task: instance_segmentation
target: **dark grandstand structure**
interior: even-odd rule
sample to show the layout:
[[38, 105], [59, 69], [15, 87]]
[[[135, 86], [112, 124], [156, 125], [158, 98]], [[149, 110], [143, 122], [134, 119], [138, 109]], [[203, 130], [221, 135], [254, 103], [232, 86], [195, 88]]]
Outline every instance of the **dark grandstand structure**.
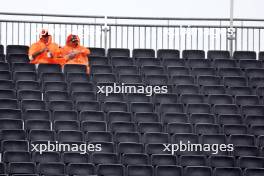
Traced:
[[[117, 47], [110, 47], [106, 50], [102, 41], [102, 47], [89, 47], [91, 51], [90, 59], [91, 75], [86, 75], [86, 67], [79, 65], [67, 65], [63, 68], [55, 64], [51, 65], [41, 64], [37, 67], [29, 63], [28, 54], [28, 45], [11, 45], [7, 43], [0, 46], [0, 120], [1, 152], [0, 175], [19, 176], [36, 176], [40, 175], [51, 176], [86, 176], [90, 175], [107, 176], [264, 176], [264, 54], [261, 50], [261, 41], [255, 49], [252, 43], [248, 44], [252, 51], [242, 49], [238, 51], [230, 52], [228, 46], [215, 50], [207, 48], [203, 50], [198, 48], [192, 49], [155, 49], [157, 45], [130, 49], [130, 44]], [[97, 85], [111, 85], [115, 83], [124, 83], [132, 85], [168, 85], [168, 93], [149, 96], [140, 93], [128, 94], [115, 93], [108, 96], [97, 93]], [[102, 151], [91, 151], [85, 154], [78, 152], [33, 152], [31, 144], [44, 144], [48, 141], [54, 143], [101, 144]], [[187, 151], [171, 153], [164, 150], [164, 144], [176, 144], [180, 141], [201, 144], [234, 144], [234, 151], [221, 151], [216, 154], [206, 151]], [[157, 43], [162, 42], [158, 37]]]

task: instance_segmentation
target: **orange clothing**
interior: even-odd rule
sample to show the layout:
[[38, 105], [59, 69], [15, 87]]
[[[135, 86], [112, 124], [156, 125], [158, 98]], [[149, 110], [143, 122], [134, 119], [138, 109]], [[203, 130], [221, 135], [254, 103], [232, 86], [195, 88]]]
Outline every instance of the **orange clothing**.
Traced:
[[[52, 39], [50, 35], [47, 43], [46, 43], [41, 39], [37, 42], [31, 45], [30, 49], [29, 47], [29, 52], [28, 52], [30, 60], [31, 60], [30, 63], [37, 64], [45, 63], [56, 64], [62, 64], [63, 61], [65, 64], [65, 59], [63, 58], [59, 58], [61, 55], [61, 53], [58, 45], [54, 43], [52, 43]], [[33, 55], [42, 50], [44, 49], [47, 48], [48, 50], [49, 51], [45, 51], [34, 57]]]
[[[90, 54], [90, 50], [80, 45], [80, 41], [78, 37], [77, 36], [77, 40], [78, 44], [75, 46], [70, 42], [72, 35], [71, 35], [67, 37], [66, 46], [64, 46], [61, 50], [61, 52], [64, 57], [64, 58], [68, 59], [65, 64], [75, 64], [86, 65], [87, 67], [87, 71], [89, 74], [89, 60], [87, 56], [88, 55]], [[69, 55], [73, 53], [75, 53], [73, 58], [69, 58]]]

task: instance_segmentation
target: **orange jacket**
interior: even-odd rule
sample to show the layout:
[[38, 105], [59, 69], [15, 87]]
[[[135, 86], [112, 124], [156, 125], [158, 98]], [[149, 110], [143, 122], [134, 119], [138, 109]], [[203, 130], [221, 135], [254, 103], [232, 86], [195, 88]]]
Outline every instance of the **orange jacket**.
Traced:
[[[69, 60], [65, 62], [67, 63], [65, 64], [78, 64], [85, 65], [89, 66], [89, 60], [87, 56], [88, 55], [90, 54], [90, 50], [80, 45], [80, 40], [78, 36], [77, 39], [78, 43], [77, 46], [73, 46], [71, 40], [73, 35], [69, 35], [67, 38], [66, 45], [61, 50], [63, 57]], [[68, 55], [74, 52], [79, 52], [73, 58], [69, 59]]]
[[[29, 47], [29, 52], [28, 52], [31, 63], [35, 64], [46, 63], [55, 63], [57, 62], [53, 59], [60, 56], [61, 55], [60, 50], [58, 45], [54, 43], [52, 43], [52, 38], [50, 35], [47, 43], [46, 43], [40, 38], [41, 39], [37, 42], [31, 45], [30, 49]], [[50, 52], [46, 51], [45, 51], [40, 54], [34, 58], [33, 57], [34, 54], [44, 49], [45, 48], [47, 48], [49, 51]], [[50, 56], [49, 52], [52, 54]]]

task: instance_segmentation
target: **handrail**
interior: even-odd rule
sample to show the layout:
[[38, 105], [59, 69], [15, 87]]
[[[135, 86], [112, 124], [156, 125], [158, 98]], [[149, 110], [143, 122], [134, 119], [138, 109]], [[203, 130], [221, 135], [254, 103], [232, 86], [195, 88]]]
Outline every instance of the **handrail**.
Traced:
[[81, 18], [104, 18], [104, 16], [95, 16], [79, 15], [73, 15], [57, 14], [50, 14], [34, 13], [14, 13], [4, 12], [0, 12], [0, 15], [9, 15], [24, 16], [38, 16], [53, 17], [71, 17], [76, 18], [74, 17]]

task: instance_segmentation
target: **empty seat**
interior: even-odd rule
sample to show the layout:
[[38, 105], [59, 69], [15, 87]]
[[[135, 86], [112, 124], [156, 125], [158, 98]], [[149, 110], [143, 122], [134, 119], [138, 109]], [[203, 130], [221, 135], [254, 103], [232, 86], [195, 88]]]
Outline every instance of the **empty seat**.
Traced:
[[67, 82], [72, 83], [77, 82], [81, 82], [85, 83], [89, 82], [91, 78], [90, 77], [88, 74], [84, 73], [68, 73], [66, 77]]
[[254, 68], [250, 69], [251, 68], [245, 70], [245, 72], [246, 76], [250, 79], [256, 77], [264, 77], [263, 75], [264, 73], [264, 69], [258, 68]]
[[129, 165], [127, 168], [127, 176], [152, 176], [154, 174], [153, 167], [149, 165]]
[[105, 116], [104, 112], [100, 111], [83, 111], [81, 112], [80, 112], [79, 116], [79, 120], [82, 121], [105, 121]]
[[115, 175], [116, 176], [124, 176], [125, 170], [124, 166], [120, 164], [102, 164], [98, 165], [97, 169], [97, 173], [98, 175], [111, 176]]
[[179, 50], [169, 49], [159, 49], [157, 52], [157, 58], [165, 59], [168, 58], [178, 59], [180, 58], [180, 54]]
[[247, 59], [251, 59], [256, 60], [256, 52], [252, 51], [235, 51], [233, 54], [233, 58], [236, 59], [240, 60]]
[[17, 81], [16, 84], [16, 89], [19, 90], [41, 90], [41, 88], [39, 82], [35, 81]]
[[259, 149], [255, 146], [234, 146], [234, 149], [233, 154], [235, 157], [250, 156], [259, 156]]
[[261, 62], [257, 60], [239, 60], [239, 66], [241, 69], [256, 68], [261, 68]]
[[82, 154], [74, 152], [64, 152], [62, 155], [62, 160], [65, 164], [74, 163], [88, 163], [89, 159], [88, 155], [86, 154]]
[[187, 66], [191, 68], [209, 68], [211, 65], [211, 61], [208, 59], [191, 59], [187, 61]]
[[110, 132], [98, 131], [96, 132], [88, 132], [86, 137], [86, 141], [91, 142], [112, 142], [113, 140], [112, 134]]
[[180, 165], [184, 167], [189, 166], [206, 166], [206, 157], [201, 155], [182, 155], [181, 157], [180, 155], [179, 162], [180, 160]]
[[172, 165], [176, 165], [177, 163], [177, 159], [175, 155], [161, 154], [154, 154], [152, 155], [151, 156], [151, 163], [153, 166], [157, 166]]
[[26, 120], [50, 120], [51, 118], [49, 111], [43, 110], [27, 110], [27, 111], [23, 113], [23, 119]]
[[258, 96], [250, 95], [243, 95], [239, 96], [236, 96], [235, 100], [237, 105], [241, 106], [252, 105], [259, 105], [260, 103]]
[[105, 49], [104, 48], [92, 47], [87, 48], [90, 50], [90, 55], [88, 56], [105, 56]]
[[244, 168], [263, 168], [263, 158], [261, 157], [245, 156], [241, 157], [240, 157], [238, 161], [238, 163], [239, 167]]
[[126, 103], [120, 102], [106, 102], [102, 104], [102, 110], [106, 112], [113, 111], [119, 111], [126, 112], [128, 109], [128, 107]]
[[145, 147], [145, 153], [150, 154], [148, 155], [159, 154], [165, 154], [169, 155], [167, 154], [172, 154], [172, 152], [168, 150], [164, 150], [165, 148], [163, 143], [149, 143], [151, 144], [146, 144]]
[[220, 85], [221, 79], [220, 77], [214, 76], [199, 76], [197, 80], [198, 81], [198, 85], [204, 86], [215, 85]]
[[246, 134], [247, 132], [247, 126], [245, 125], [229, 124], [227, 125], [225, 125], [223, 126], [223, 130], [224, 134], [228, 135], [237, 134]]
[[205, 57], [205, 52], [201, 50], [183, 50], [182, 55], [183, 58], [186, 59], [204, 59]]
[[168, 75], [171, 76], [184, 75], [188, 75], [190, 74], [190, 70], [186, 67], [182, 66], [171, 66], [169, 65], [167, 69]]
[[64, 67], [64, 73], [67, 73], [65, 74], [70, 73], [87, 73], [87, 67], [85, 65], [71, 64], [66, 64]]
[[14, 99], [1, 99], [0, 104], [0, 109], [18, 109], [18, 101]]
[[173, 103], [175, 104], [161, 104], [158, 111], [161, 113], [182, 113], [184, 112], [184, 108], [183, 104], [177, 104]]
[[54, 123], [54, 130], [58, 131], [65, 130], [79, 130], [80, 128], [80, 126], [79, 121], [71, 120], [56, 120]]
[[83, 141], [83, 133], [80, 131], [59, 131], [57, 135], [58, 135], [57, 137], [60, 142], [78, 142]]
[[29, 63], [29, 59], [28, 54], [7, 54], [6, 59], [8, 63]]
[[246, 124], [251, 125], [263, 125], [264, 123], [263, 115], [248, 115], [247, 117], [246, 115], [245, 122]]
[[97, 83], [101, 82], [104, 83], [112, 82], [116, 82], [116, 78], [114, 74], [94, 74], [93, 77], [93, 81]]
[[239, 107], [237, 105], [229, 104], [216, 104], [213, 108], [213, 110], [216, 115], [237, 114], [239, 113]]
[[170, 66], [177, 67], [184, 67], [185, 65], [185, 60], [183, 59], [166, 58], [165, 58], [163, 59], [162, 60], [162, 65], [166, 67]]
[[142, 123], [147, 122], [158, 122], [159, 120], [158, 114], [154, 113], [143, 112], [141, 113], [135, 113], [133, 120], [135, 123], [139, 123], [144, 122]]
[[68, 92], [56, 91], [47, 91], [46, 93], [45, 91], [44, 98], [46, 101], [63, 101], [70, 100], [70, 95], [69, 97]]
[[133, 66], [134, 64], [134, 60], [131, 58], [123, 56], [122, 57], [118, 56], [119, 57], [114, 56], [116, 57], [112, 57], [111, 60], [112, 65], [117, 67], [120, 66], [121, 66], [122, 69], [122, 66]]
[[135, 132], [136, 128], [135, 124], [131, 122], [113, 122], [110, 126], [110, 131], [115, 133], [116, 132]]
[[118, 158], [117, 154], [111, 153], [93, 153], [91, 157], [92, 164], [93, 163], [97, 165], [98, 164], [117, 164], [118, 162]]
[[241, 69], [239, 68], [220, 68], [218, 71], [218, 75], [222, 77], [229, 76], [235, 76], [233, 77], [238, 76], [243, 76], [243, 73]]
[[208, 99], [208, 103], [214, 105], [220, 104], [224, 105], [231, 104], [233, 103], [233, 99], [232, 96], [224, 94], [213, 94], [209, 95]]
[[116, 66], [115, 68], [115, 72], [120, 75], [134, 75], [138, 74], [138, 68], [135, 66], [129, 65], [126, 65], [122, 66]]
[[7, 169], [7, 173], [14, 175], [17, 174], [23, 174], [27, 175], [34, 174], [36, 171], [36, 164], [32, 162], [14, 162], [9, 164]]
[[184, 169], [184, 174], [190, 176], [212, 176], [212, 169], [210, 167], [202, 166], [189, 166]]
[[176, 75], [171, 78], [171, 83], [177, 86], [178, 85], [191, 85], [195, 84], [195, 78], [193, 76], [185, 75]]
[[[0, 77], [0, 89], [5, 90], [12, 89], [10, 90], [14, 89], [15, 86], [14, 85], [13, 81], [9, 80], [1, 80], [1, 76]], [[1, 74], [1, 70], [0, 73]]]
[[120, 143], [139, 143], [140, 139], [140, 134], [136, 132], [117, 132], [116, 134], [115, 132], [114, 140], [115, 142]]
[[196, 133], [199, 134], [218, 134], [220, 131], [220, 126], [216, 124], [196, 124], [195, 127]]
[[215, 76], [216, 74], [216, 70], [214, 68], [210, 68], [207, 67], [203, 68], [193, 68], [192, 71], [192, 75], [197, 76]]
[[187, 123], [188, 121], [188, 119], [187, 114], [183, 113], [163, 113], [165, 114], [161, 114], [161, 120], [164, 124], [173, 123]]
[[254, 136], [242, 134], [241, 135], [237, 134], [232, 134], [234, 135], [231, 135], [229, 140], [230, 140], [229, 142], [237, 146], [254, 146], [255, 142]]
[[145, 103], [141, 102], [143, 103], [131, 103], [131, 112], [135, 113], [146, 112], [153, 112], [154, 110], [154, 105], [151, 103]]
[[94, 74], [111, 74], [112, 72], [112, 67], [110, 66], [96, 65], [92, 66], [91, 67], [91, 72], [89, 73]]
[[161, 75], [165, 74], [165, 71], [163, 67], [159, 66], [143, 66], [141, 69], [141, 74], [146, 75]]
[[230, 87], [227, 92], [233, 96], [239, 96], [248, 95], [252, 95], [253, 92], [251, 88], [249, 87]]
[[129, 93], [126, 98], [127, 98], [127, 100], [129, 103], [134, 102], [150, 102], [150, 97], [146, 95], [148, 94], [138, 93]]
[[264, 131], [264, 125], [254, 125], [252, 126], [251, 126], [249, 130], [251, 134], [255, 135], [256, 136], [262, 135]]
[[16, 162], [30, 162], [31, 158], [30, 159], [30, 154], [29, 152], [21, 151], [11, 151], [7, 152], [4, 152], [3, 156], [3, 160], [5, 163]]
[[37, 80], [37, 76], [35, 72], [14, 72], [14, 73], [13, 77], [14, 81], [35, 81]]
[[193, 131], [193, 129], [192, 124], [188, 123], [178, 123], [172, 122], [174, 123], [168, 123], [167, 128], [167, 132], [171, 134], [184, 133], [192, 133]]
[[264, 85], [264, 78], [262, 77], [254, 77], [250, 79], [249, 82], [249, 86], [253, 87], [254, 88], [259, 87], [263, 87]]
[[142, 77], [139, 75], [135, 75], [131, 74], [133, 75], [120, 75], [119, 80], [120, 83], [126, 83], [133, 84], [131, 83], [135, 84], [142, 83]]
[[108, 65], [109, 63], [109, 59], [107, 57], [103, 56], [91, 56], [90, 54], [89, 59], [89, 64], [92, 65]]
[[50, 101], [49, 104], [49, 108], [51, 111], [66, 110], [73, 110], [73, 105], [72, 101], [61, 101], [57, 100], [59, 101]]
[[12, 71], [14, 72], [19, 71], [23, 71], [21, 72], [25, 71], [34, 72], [36, 71], [36, 68], [34, 64], [24, 63], [13, 63], [12, 66]]
[[127, 112], [115, 112], [111, 111], [113, 112], [109, 112], [107, 116], [107, 120], [109, 123], [116, 122], [130, 122], [132, 119], [132, 114]]
[[169, 135], [167, 133], [163, 133], [154, 132], [150, 133], [145, 133], [143, 136], [143, 141], [146, 143], [168, 143], [169, 141]]
[[203, 95], [197, 94], [182, 94], [180, 98], [181, 103], [186, 104], [197, 104], [204, 103], [204, 99]]
[[175, 89], [175, 92], [180, 95], [183, 94], [199, 94], [199, 87], [195, 85], [191, 84], [190, 85], [186, 84], [182, 84], [184, 85], [177, 85]]
[[162, 123], [154, 122], [142, 122], [138, 124], [138, 131], [141, 133], [156, 132], [162, 132], [163, 130], [163, 128]]
[[47, 130], [41, 130], [37, 129], [35, 130], [31, 130], [29, 133], [29, 137], [30, 141], [54, 141], [55, 139], [55, 131]]
[[38, 172], [43, 175], [63, 175], [65, 172], [65, 165], [61, 163], [41, 163], [38, 167]]
[[27, 135], [26, 136], [26, 132], [24, 130], [20, 129], [8, 129], [6, 130], [2, 130], [1, 133], [1, 140], [25, 140]]
[[6, 81], [11, 80], [11, 73], [8, 71], [0, 71], [0, 80], [2, 81]]
[[30, 131], [31, 130], [50, 130], [51, 128], [51, 122], [47, 120], [27, 120], [25, 123], [25, 129]]
[[3, 140], [1, 144], [2, 148], [2, 151], [27, 151], [29, 150], [29, 146], [28, 141], [24, 140], [4, 140], [4, 142]]
[[213, 62], [213, 66], [217, 68], [235, 68], [236, 66], [236, 61], [231, 59], [215, 59]]
[[106, 124], [105, 122], [97, 121], [84, 121], [83, 123], [82, 121], [81, 127], [82, 131], [86, 132], [89, 131], [106, 131]]
[[98, 101], [78, 101], [76, 104], [76, 110], [80, 112], [85, 111], [99, 111], [100, 109], [100, 105]]
[[249, 168], [251, 169], [245, 169], [245, 173], [244, 171], [245, 175], [246, 176], [262, 176], [264, 173], [264, 169], [262, 168], [251, 168], [253, 169]]
[[209, 166], [216, 168], [219, 167], [234, 167], [235, 165], [235, 158], [231, 156], [222, 156], [224, 155], [220, 156], [222, 155], [216, 156], [218, 155], [213, 155], [209, 157]]
[[22, 115], [21, 111], [16, 109], [0, 109], [0, 119], [21, 119]]
[[[201, 112], [198, 108], [198, 114], [191, 114], [190, 118], [190, 122], [194, 124], [203, 123], [207, 123], [214, 124], [215, 122], [215, 118], [212, 114], [204, 113], [199, 113]], [[197, 106], [196, 104], [192, 104], [194, 105], [194, 109], [196, 105]], [[208, 106], [205, 107], [208, 108]]]
[[214, 176], [220, 176], [224, 175], [235, 176], [242, 176], [242, 172], [241, 168], [235, 167], [225, 167], [223, 168], [215, 168], [214, 172]]
[[227, 114], [223, 115], [219, 115], [219, 123], [224, 125], [231, 124], [241, 124], [243, 123], [243, 119], [241, 115], [234, 115], [236, 114], [230, 115]]
[[41, 79], [43, 83], [48, 82], [64, 82], [65, 80], [63, 73], [42, 73]]
[[143, 66], [159, 66], [161, 65], [161, 61], [159, 59], [151, 57], [139, 57], [141, 58], [136, 58], [136, 63], [137, 65], [142, 67]]
[[13, 90], [0, 90], [0, 99], [16, 99], [16, 92]]
[[178, 166], [171, 165], [167, 165], [165, 166], [158, 166], [155, 168], [155, 172], [156, 176], [162, 176], [166, 175], [167, 176], [181, 176], [182, 174], [182, 168]]
[[77, 120], [78, 120], [78, 115], [76, 111], [68, 110], [64, 111], [54, 111], [52, 115], [53, 116], [53, 120], [56, 121], [67, 120], [65, 121], [70, 120], [74, 120], [72, 121]]
[[92, 83], [78, 82], [73, 82], [75, 83], [71, 83], [70, 88], [71, 92], [89, 92], [94, 90], [94, 87]]
[[39, 64], [37, 69], [38, 71], [39, 76], [40, 76], [44, 73], [60, 73], [62, 72], [61, 67], [59, 64]]
[[83, 162], [83, 163], [81, 162], [79, 163], [71, 163], [68, 165], [66, 171], [67, 169], [67, 174], [72, 175], [94, 175], [95, 173], [95, 166], [92, 164]]
[[130, 56], [130, 52], [129, 49], [121, 48], [109, 48], [107, 53], [107, 57], [128, 57]]
[[202, 93], [206, 95], [217, 94], [225, 94], [226, 92], [225, 87], [221, 85], [213, 85], [209, 86], [203, 86], [202, 89]]
[[143, 144], [139, 143], [131, 142], [122, 142], [118, 144], [118, 151], [120, 154], [129, 153], [144, 153], [144, 148]]
[[122, 164], [126, 165], [124, 166], [131, 165], [144, 165], [148, 164], [148, 155], [144, 154], [135, 154], [130, 153], [126, 154], [123, 154], [121, 160]]
[[219, 50], [209, 50], [207, 53], [207, 58], [210, 59], [214, 59], [212, 60], [217, 59], [225, 59], [230, 58], [230, 53], [229, 51]]
[[247, 86], [247, 81], [245, 77], [235, 76], [229, 76], [231, 77], [227, 76], [229, 77], [224, 77], [223, 82], [224, 80], [224, 85], [228, 87], [236, 87], [243, 86]]
[[98, 147], [96, 148], [91, 152], [96, 153], [115, 153], [115, 146], [113, 142], [91, 142], [88, 144], [92, 144]]
[[21, 120], [15, 119], [0, 119], [0, 128], [1, 130], [8, 129], [23, 129], [23, 122]]
[[21, 106], [23, 111], [32, 110], [46, 110], [46, 105], [44, 101], [36, 100], [23, 100], [21, 104], [22, 104]]
[[264, 111], [263, 106], [259, 105], [255, 106], [257, 105], [253, 106], [255, 105], [251, 106], [242, 106], [242, 114], [246, 116], [251, 115], [264, 115]]
[[33, 153], [32, 154], [32, 161], [36, 162], [37, 163], [45, 163], [56, 162], [60, 162], [60, 153], [56, 152], [45, 152], [41, 153], [39, 152], [35, 152]]
[[6, 53], [9, 54], [15, 53], [20, 54], [27, 54], [29, 49], [29, 47], [25, 45], [7, 45], [6, 48]]
[[132, 57], [134, 58], [143, 57], [155, 57], [155, 51], [152, 49], [133, 49], [132, 53]]
[[107, 94], [99, 94], [97, 99], [99, 100], [97, 101], [104, 102], [109, 102], [107, 101], [112, 102], [123, 102], [124, 100], [124, 95], [121, 93], [109, 93]]
[[18, 92], [18, 100], [42, 100], [42, 93], [40, 91], [36, 90], [21, 90], [19, 91]]

